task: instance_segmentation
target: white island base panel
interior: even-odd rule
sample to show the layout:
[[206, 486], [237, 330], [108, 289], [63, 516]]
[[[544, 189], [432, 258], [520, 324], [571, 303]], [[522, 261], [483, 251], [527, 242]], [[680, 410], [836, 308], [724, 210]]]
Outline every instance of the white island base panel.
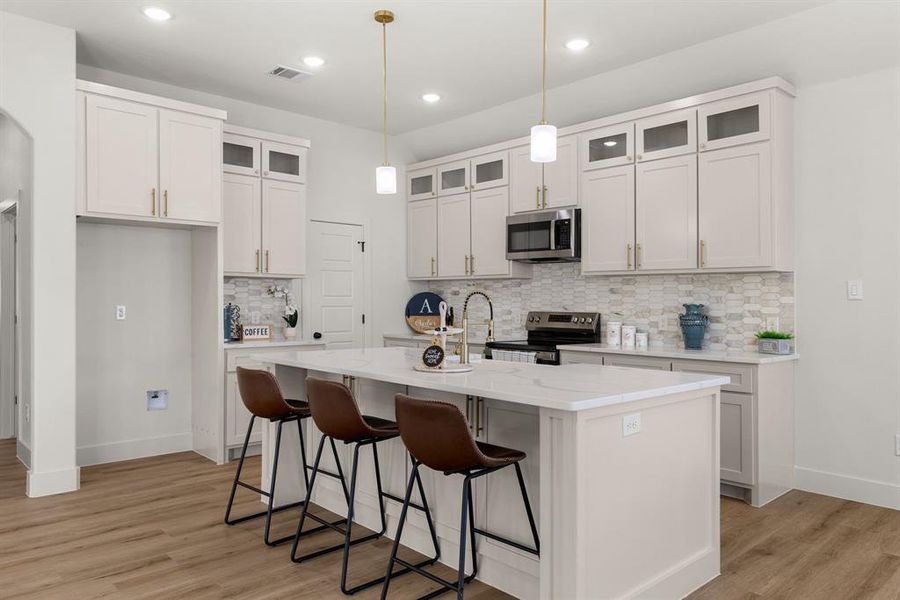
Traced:
[[[421, 375], [411, 369], [416, 354], [397, 348], [296, 353], [258, 357], [273, 366], [286, 397], [305, 397], [306, 375], [349, 382], [363, 413], [393, 419], [396, 393], [456, 403], [467, 417], [479, 440], [523, 450], [529, 455], [521, 465], [541, 536], [541, 558], [478, 536], [479, 580], [517, 597], [527, 599], [682, 598], [719, 574], [719, 491], [718, 438], [720, 378], [693, 375], [688, 390], [668, 393], [658, 378], [639, 400], [612, 399], [601, 378], [608, 376], [620, 388], [623, 368], [597, 367], [481, 363], [472, 374], [425, 376], [436, 383], [423, 386]], [[532, 539], [513, 468], [477, 480], [474, 489], [476, 525], [529, 545]], [[441, 546], [441, 561], [455, 569], [458, 552], [462, 476], [445, 476], [424, 467], [420, 470]], [[591, 408], [566, 410], [533, 404], [536, 393], [521, 404], [510, 400], [510, 389], [502, 389], [504, 378], [531, 378], [535, 388], [543, 388], [547, 377], [556, 382], [562, 374], [571, 379], [571, 388], [558, 394], [570, 398], [572, 389], [596, 386]], [[276, 500], [278, 506], [304, 497], [296, 426], [290, 423], [283, 431]], [[371, 447], [361, 449], [355, 522], [376, 531], [380, 524]], [[384, 488], [402, 498], [411, 464], [400, 439], [378, 443]], [[411, 508], [403, 537], [403, 545], [429, 555], [432, 543], [423, 514]], [[340, 515], [346, 514], [346, 504], [338, 481], [320, 475], [313, 502]], [[412, 382], [397, 381], [399, 370], [393, 368], [386, 382], [360, 365], [377, 351], [377, 362], [406, 363]], [[263, 430], [263, 487], [267, 488], [275, 430], [271, 424]], [[305, 421], [307, 456], [311, 464], [321, 436], [309, 419]], [[641, 428], [638, 434], [623, 436], [623, 416], [640, 413]], [[388, 537], [393, 538], [401, 506], [387, 499]], [[349, 479], [353, 446], [336, 444], [345, 475]], [[472, 395], [433, 388], [466, 386], [450, 378], [469, 378]], [[687, 374], [670, 374], [672, 389], [683, 390]], [[336, 468], [327, 443], [322, 465], [333, 472]], [[546, 388], [547, 405], [560, 405], [562, 399]], [[491, 398], [484, 388], [493, 385], [506, 400]], [[640, 383], [643, 372], [624, 368]], [[590, 371], [589, 380], [575, 381]], [[325, 531], [320, 536], [339, 537]]]

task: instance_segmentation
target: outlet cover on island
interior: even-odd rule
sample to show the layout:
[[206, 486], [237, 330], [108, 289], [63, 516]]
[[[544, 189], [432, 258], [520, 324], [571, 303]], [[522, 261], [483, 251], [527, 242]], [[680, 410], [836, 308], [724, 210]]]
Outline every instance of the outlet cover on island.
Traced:
[[147, 406], [147, 411], [159, 411], [167, 409], [168, 401], [168, 390], [149, 390], [146, 392]]
[[848, 300], [863, 300], [863, 280], [847, 280], [847, 296]]
[[116, 319], [119, 320], [125, 320], [126, 318], [126, 307], [123, 305], [117, 305], [116, 308]]
[[632, 413], [634, 414], [627, 415], [623, 417], [623, 435], [625, 437], [641, 432], [641, 413]]

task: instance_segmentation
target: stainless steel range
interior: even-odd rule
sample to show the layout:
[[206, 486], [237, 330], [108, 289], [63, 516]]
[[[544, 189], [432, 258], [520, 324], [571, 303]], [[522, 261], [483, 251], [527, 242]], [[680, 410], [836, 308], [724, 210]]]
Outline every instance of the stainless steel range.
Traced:
[[556, 347], [560, 345], [600, 342], [600, 313], [582, 312], [554, 312], [534, 311], [528, 313], [526, 320], [527, 340], [491, 341], [486, 343], [485, 358], [497, 360], [509, 360], [515, 362], [532, 362], [556, 365], [560, 364], [559, 352]]

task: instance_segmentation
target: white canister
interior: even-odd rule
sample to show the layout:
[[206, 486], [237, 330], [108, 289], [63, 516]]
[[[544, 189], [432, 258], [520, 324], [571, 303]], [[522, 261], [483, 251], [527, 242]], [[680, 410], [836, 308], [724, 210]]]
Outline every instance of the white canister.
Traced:
[[621, 331], [622, 344], [622, 348], [627, 349], [631, 349], [635, 348], [636, 328], [635, 326], [622, 326]]
[[649, 340], [647, 332], [637, 332], [635, 336], [635, 348], [639, 350], [647, 350], [649, 346]]
[[606, 342], [608, 347], [619, 347], [621, 343], [622, 323], [615, 321], [607, 321], [606, 338]]

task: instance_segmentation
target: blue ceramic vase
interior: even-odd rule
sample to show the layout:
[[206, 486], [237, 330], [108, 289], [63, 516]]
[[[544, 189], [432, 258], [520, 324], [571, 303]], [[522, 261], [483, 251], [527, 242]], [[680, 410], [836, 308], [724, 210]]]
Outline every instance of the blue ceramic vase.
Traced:
[[686, 349], [701, 349], [706, 330], [709, 322], [709, 317], [702, 312], [704, 304], [683, 304], [686, 314], [678, 315]]

